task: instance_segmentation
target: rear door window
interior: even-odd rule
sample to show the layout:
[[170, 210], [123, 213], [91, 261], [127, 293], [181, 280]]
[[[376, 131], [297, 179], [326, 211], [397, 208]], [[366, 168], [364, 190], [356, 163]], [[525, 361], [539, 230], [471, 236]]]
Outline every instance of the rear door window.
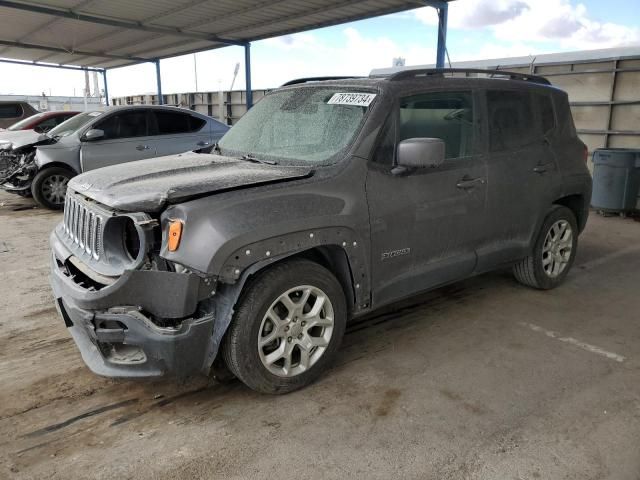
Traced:
[[136, 110], [113, 114], [101, 122], [98, 123], [95, 128], [100, 129], [104, 131], [104, 139], [114, 139], [138, 137], [148, 136], [147, 110]]
[[157, 135], [163, 135], [189, 133], [198, 131], [203, 127], [206, 121], [200, 118], [195, 117], [187, 113], [164, 111], [153, 111], [157, 125]]
[[490, 151], [513, 150], [531, 144], [540, 137], [540, 130], [537, 126], [533, 112], [531, 96], [529, 91], [491, 90], [487, 92], [487, 104], [488, 108]]
[[399, 127], [399, 141], [411, 138], [438, 138], [443, 140], [445, 144], [445, 158], [449, 159], [465, 157], [474, 154], [474, 126], [473, 97], [471, 92], [432, 92], [403, 98], [400, 102]]

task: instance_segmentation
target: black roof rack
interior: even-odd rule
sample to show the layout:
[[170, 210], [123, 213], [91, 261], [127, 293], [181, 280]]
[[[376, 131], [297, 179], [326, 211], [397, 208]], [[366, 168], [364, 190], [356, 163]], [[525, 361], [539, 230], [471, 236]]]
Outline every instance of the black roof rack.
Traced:
[[524, 73], [519, 73], [500, 70], [479, 69], [465, 68], [453, 68], [437, 69], [429, 68], [427, 69], [411, 69], [399, 71], [388, 76], [388, 81], [395, 81], [404, 80], [421, 76], [434, 76], [438, 75], [443, 76], [449, 73], [478, 73], [490, 75], [492, 77], [500, 76], [506, 77], [511, 80], [520, 80], [545, 85], [552, 85], [545, 77]]
[[311, 82], [322, 81], [335, 80], [354, 79], [367, 78], [369, 77], [355, 76], [322, 76], [320, 77], [308, 77], [296, 79], [288, 81], [281, 85], [281, 87]]

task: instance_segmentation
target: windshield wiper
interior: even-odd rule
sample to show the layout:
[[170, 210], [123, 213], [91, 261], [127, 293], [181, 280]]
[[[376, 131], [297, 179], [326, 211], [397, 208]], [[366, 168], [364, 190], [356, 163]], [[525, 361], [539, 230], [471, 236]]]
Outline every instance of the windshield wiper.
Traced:
[[240, 157], [240, 159], [256, 163], [272, 165], [277, 165], [277, 162], [270, 160], [260, 159], [256, 157], [252, 154], [248, 153]]

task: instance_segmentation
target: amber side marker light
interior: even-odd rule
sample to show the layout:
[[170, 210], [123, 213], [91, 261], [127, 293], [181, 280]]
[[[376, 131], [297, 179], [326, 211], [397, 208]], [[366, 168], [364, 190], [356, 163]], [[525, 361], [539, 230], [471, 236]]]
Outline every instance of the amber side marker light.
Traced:
[[179, 246], [182, 232], [183, 228], [183, 222], [180, 220], [172, 220], [169, 225], [168, 238], [168, 250], [172, 252], [177, 250]]

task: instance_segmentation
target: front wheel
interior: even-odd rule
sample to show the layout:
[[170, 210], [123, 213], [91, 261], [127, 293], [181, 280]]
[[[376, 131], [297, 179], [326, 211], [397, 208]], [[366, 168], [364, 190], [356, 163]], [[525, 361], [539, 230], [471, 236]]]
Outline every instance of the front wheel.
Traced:
[[53, 210], [58, 210], [64, 207], [67, 185], [69, 181], [73, 176], [72, 171], [59, 167], [48, 167], [38, 172], [34, 178], [31, 185], [31, 190], [33, 197], [37, 204], [45, 208]]
[[530, 255], [514, 265], [513, 272], [516, 279], [521, 283], [539, 289], [552, 289], [562, 283], [569, 271], [574, 261], [577, 249], [578, 228], [575, 216], [571, 210], [563, 206], [555, 205], [545, 219], [538, 235], [533, 250]]
[[306, 386], [317, 378], [325, 371], [336, 355], [344, 333], [347, 315], [346, 301], [341, 285], [327, 269], [313, 262], [305, 260], [293, 260], [275, 266], [260, 274], [249, 283], [239, 302], [234, 318], [225, 337], [222, 352], [228, 368], [247, 386], [259, 392], [277, 394], [287, 393]]

